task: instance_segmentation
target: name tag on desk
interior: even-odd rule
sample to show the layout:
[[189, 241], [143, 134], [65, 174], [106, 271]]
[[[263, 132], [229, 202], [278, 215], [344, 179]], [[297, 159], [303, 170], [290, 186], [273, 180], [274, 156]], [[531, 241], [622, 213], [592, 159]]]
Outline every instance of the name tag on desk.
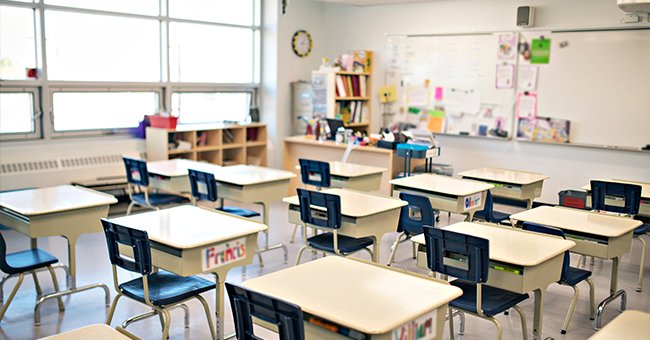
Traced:
[[202, 249], [202, 270], [207, 271], [245, 258], [247, 249], [246, 248], [245, 236], [225, 243]]
[[401, 326], [393, 331], [392, 339], [397, 340], [425, 340], [434, 339], [436, 335], [436, 331], [437, 311], [435, 310]]
[[482, 193], [479, 193], [471, 195], [465, 197], [464, 202], [464, 211], [466, 211], [476, 207], [480, 206], [482, 201]]

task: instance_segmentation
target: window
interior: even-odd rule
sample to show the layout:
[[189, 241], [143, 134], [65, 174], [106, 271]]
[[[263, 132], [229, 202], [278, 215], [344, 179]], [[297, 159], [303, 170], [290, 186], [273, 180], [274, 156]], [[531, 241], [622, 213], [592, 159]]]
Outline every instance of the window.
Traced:
[[0, 6], [0, 79], [27, 79], [27, 68], [36, 68], [36, 62], [35, 39], [34, 28], [34, 10], [30, 8], [23, 8], [4, 6]]
[[251, 100], [251, 93], [223, 92], [219, 93], [173, 93], [171, 98], [172, 108], [172, 115], [179, 116], [179, 124], [204, 123], [209, 123], [227, 121], [243, 122], [247, 119], [249, 112], [249, 107]]
[[159, 15], [159, 0], [140, 0], [136, 1], [130, 0], [112, 0], [108, 1], [104, 0], [45, 0], [45, 4], [52, 5], [100, 10], [106, 11], [127, 13], [147, 15]]
[[29, 134], [35, 132], [34, 115], [34, 97], [33, 93], [7, 92], [0, 92], [0, 134], [15, 134], [19, 133], [24, 134]]
[[254, 24], [259, 25], [258, 19], [256, 18], [260, 11], [260, 5], [258, 0], [247, 0], [169, 0], [169, 16], [175, 18], [187, 19], [210, 22], [250, 26]]
[[116, 129], [136, 127], [144, 115], [154, 114], [158, 109], [158, 94], [154, 92], [53, 92], [53, 110], [54, 130], [58, 132], [109, 129]]

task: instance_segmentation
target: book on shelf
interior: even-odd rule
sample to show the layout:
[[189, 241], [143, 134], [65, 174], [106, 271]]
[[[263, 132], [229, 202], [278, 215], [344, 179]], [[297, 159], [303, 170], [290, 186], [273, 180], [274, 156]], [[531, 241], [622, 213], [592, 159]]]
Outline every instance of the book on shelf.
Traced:
[[346, 97], [347, 95], [345, 89], [345, 87], [343, 81], [343, 76], [341, 75], [336, 75], [336, 90], [338, 94], [338, 96], [342, 97]]
[[364, 75], [360, 75], [359, 78], [359, 88], [360, 90], [359, 95], [362, 97], [366, 97], [366, 76]]

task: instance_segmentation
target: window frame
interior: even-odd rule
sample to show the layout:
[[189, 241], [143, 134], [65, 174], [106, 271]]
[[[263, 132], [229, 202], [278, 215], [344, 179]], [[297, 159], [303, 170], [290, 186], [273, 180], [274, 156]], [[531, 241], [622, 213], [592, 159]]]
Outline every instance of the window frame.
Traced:
[[28, 93], [32, 94], [32, 108], [33, 114], [32, 119], [34, 126], [34, 131], [25, 133], [26, 132], [8, 133], [0, 133], [0, 141], [23, 140], [30, 140], [42, 138], [42, 113], [40, 101], [40, 92], [38, 88], [34, 87], [0, 87], [0, 93]]
[[[174, 93], [248, 93], [250, 96], [249, 111], [246, 115], [246, 119], [250, 119], [250, 110], [254, 105], [256, 101], [255, 97], [257, 94], [258, 90], [245, 87], [239, 87], [233, 86], [228, 88], [224, 88], [188, 87], [176, 88], [172, 90], [169, 94], [169, 113], [172, 109], [171, 98]], [[209, 122], [207, 123], [195, 123], [198, 124], [217, 124], [222, 122]], [[190, 125], [194, 123], [183, 124], [186, 125]]]

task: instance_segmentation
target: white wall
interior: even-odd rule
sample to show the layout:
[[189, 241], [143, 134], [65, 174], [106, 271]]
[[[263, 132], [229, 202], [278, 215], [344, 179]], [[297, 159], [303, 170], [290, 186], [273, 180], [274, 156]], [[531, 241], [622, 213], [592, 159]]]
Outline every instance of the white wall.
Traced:
[[[516, 30], [515, 22], [516, 6], [533, 4], [536, 8], [535, 29], [599, 28], [604, 27], [627, 27], [619, 21], [625, 14], [617, 8], [615, 0], [550, 0], [526, 1], [504, 0], [438, 0], [433, 2], [361, 7], [332, 4], [325, 5], [326, 39], [326, 56], [334, 56], [351, 49], [369, 49], [375, 51], [375, 65], [372, 88], [379, 88], [383, 83], [385, 34], [416, 34], [459, 33]], [[546, 145], [509, 141], [501, 141], [461, 137], [441, 136], [442, 156], [436, 161], [453, 164], [456, 172], [482, 166], [496, 166], [541, 172], [551, 176], [544, 186], [542, 201], [557, 202], [557, 191], [568, 188], [579, 188], [591, 178], [606, 178], [613, 177], [650, 181], [650, 154], [585, 148], [557, 145]], [[377, 129], [381, 121], [380, 108], [377, 100], [373, 100], [373, 130]]]

